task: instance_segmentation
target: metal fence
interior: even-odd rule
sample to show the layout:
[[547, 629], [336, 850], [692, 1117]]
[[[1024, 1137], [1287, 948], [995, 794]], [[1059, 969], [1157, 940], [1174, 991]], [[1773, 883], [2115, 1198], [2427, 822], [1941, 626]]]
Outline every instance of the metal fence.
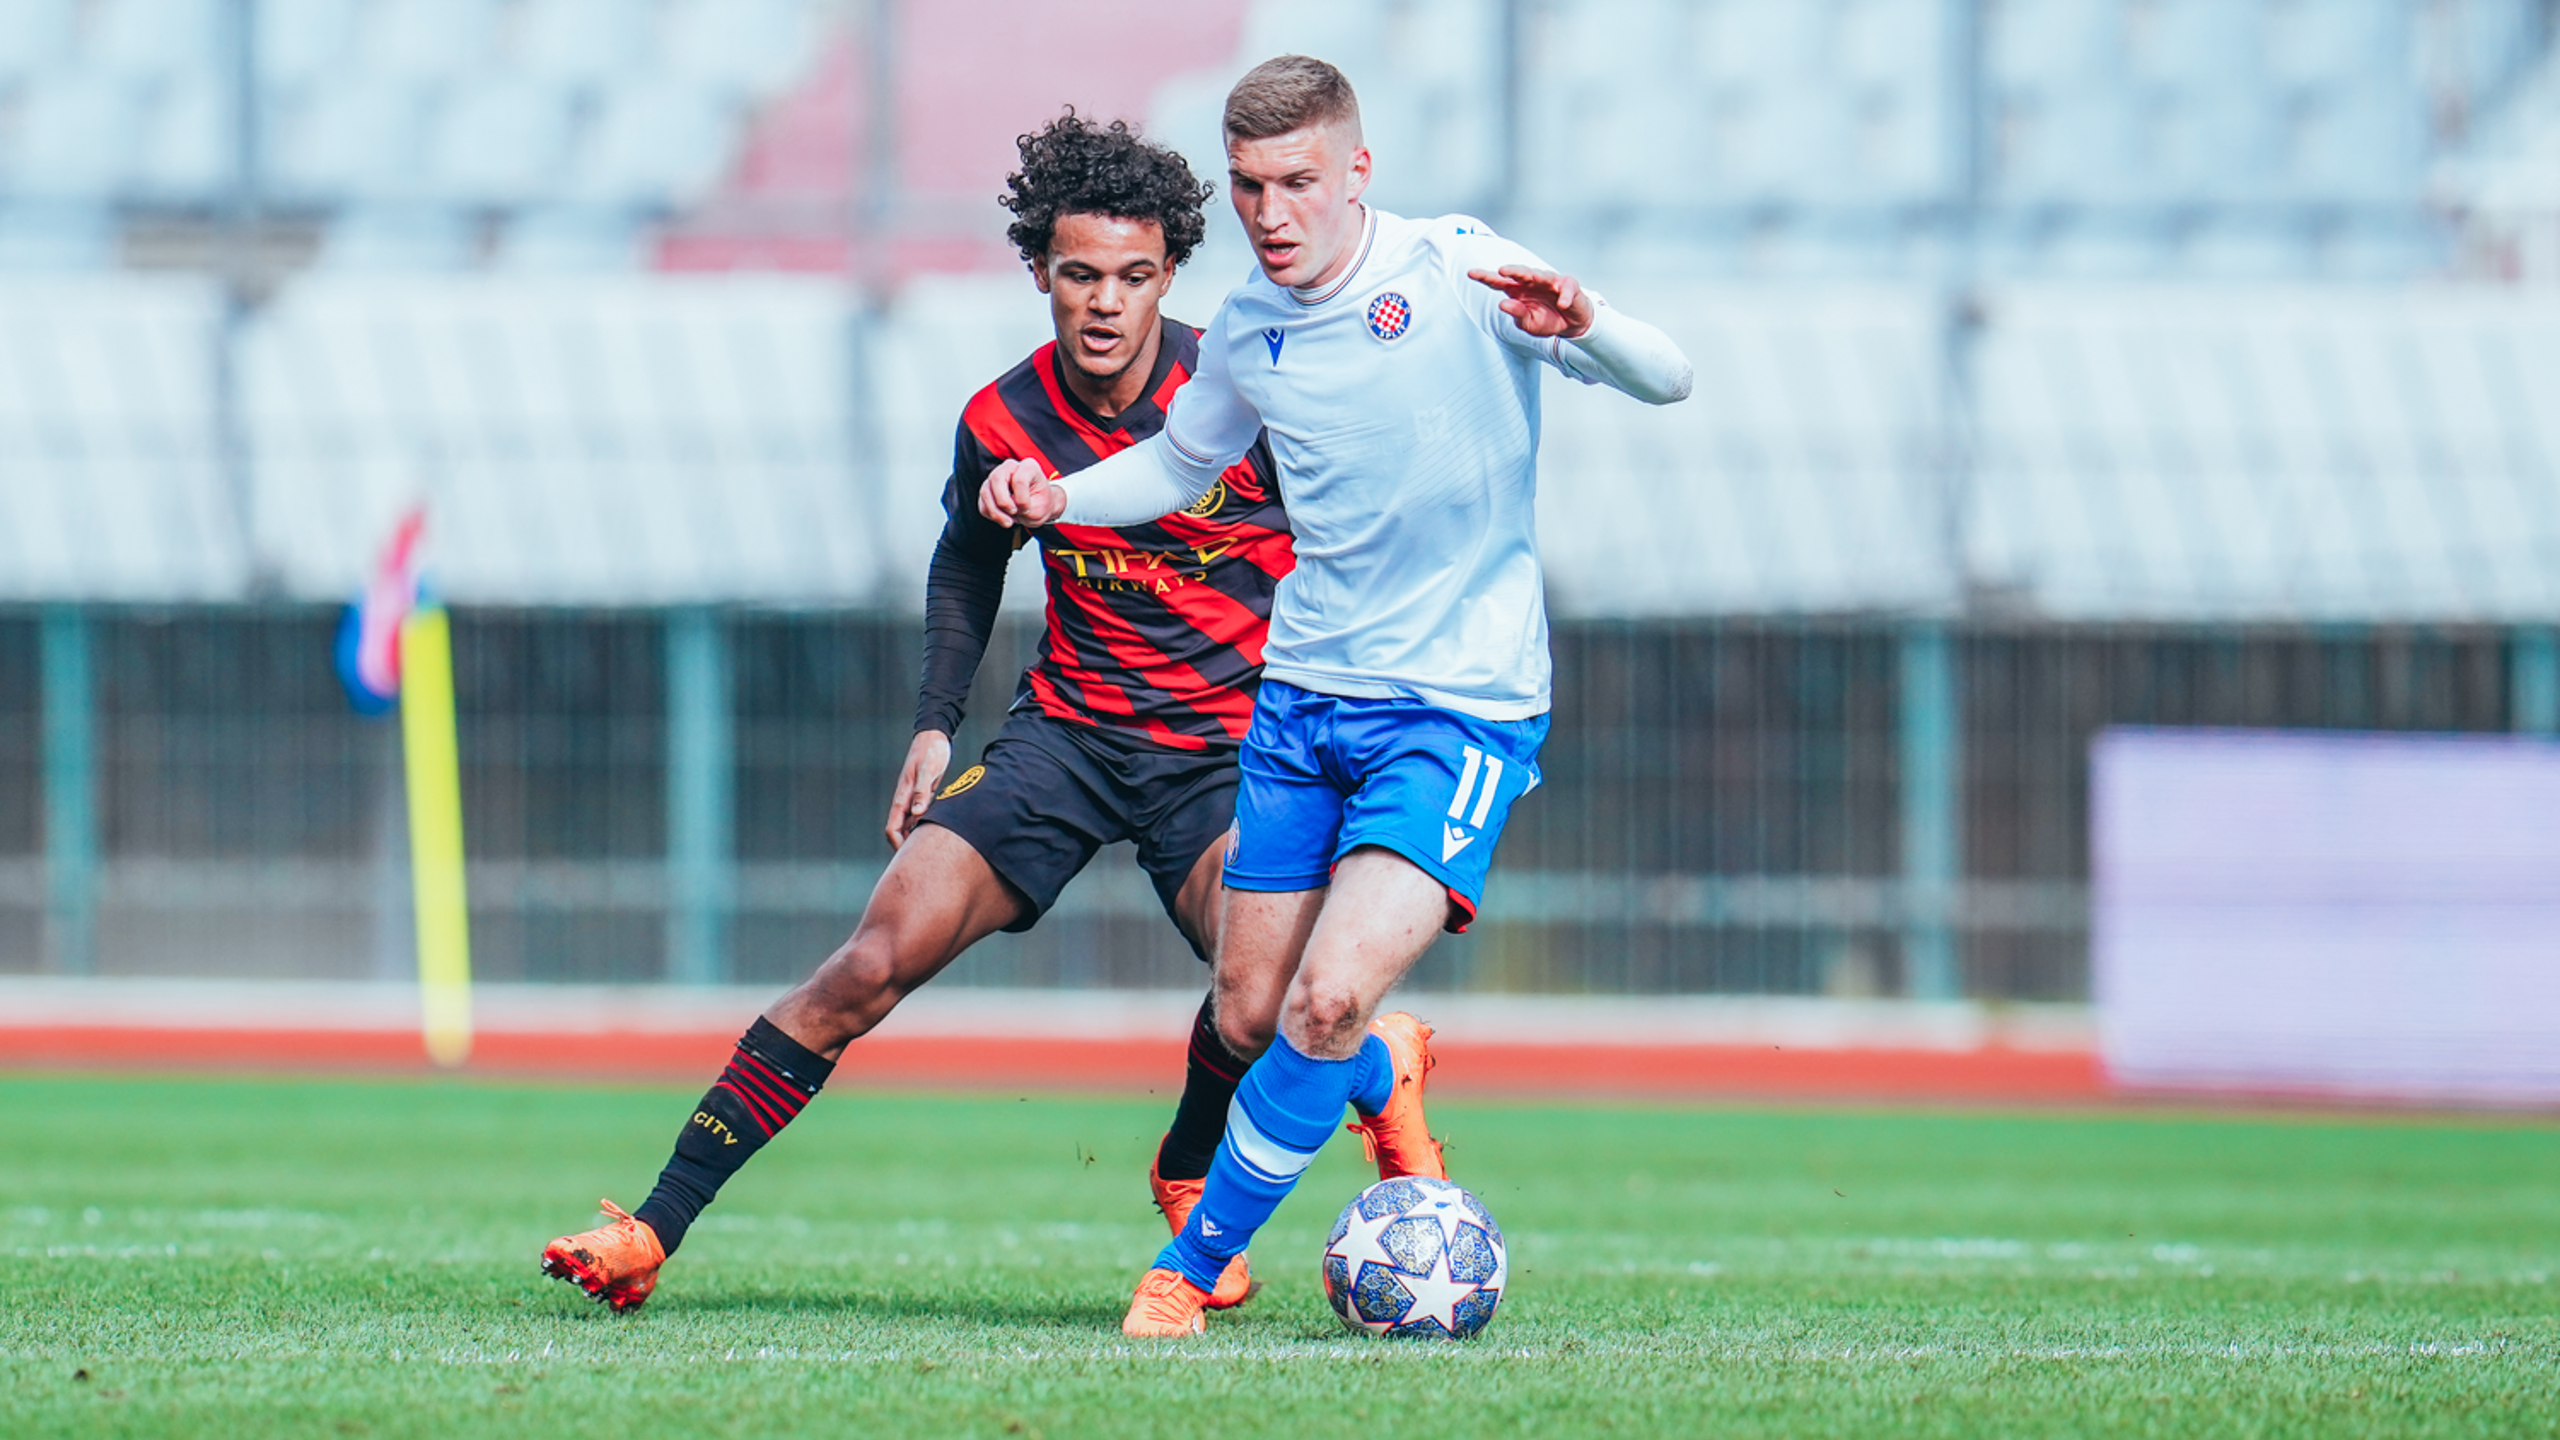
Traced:
[[[1558, 703], [1543, 789], [1516, 812], [1477, 932], [1434, 949], [1416, 979], [1432, 988], [1531, 991], [1944, 994], [2068, 1000], [2086, 993], [2086, 748], [2099, 728], [2128, 723], [2488, 731], [2553, 725], [2560, 675], [2539, 632], [2415, 627], [2035, 628], [1729, 620], [1567, 622], [1557, 631]], [[478, 611], [456, 617], [477, 969], [489, 979], [788, 982], [848, 932], [887, 853], [877, 829], [908, 735], [919, 635], [911, 618], [867, 613]], [[290, 609], [57, 610], [0, 614], [0, 970], [397, 978], [412, 969], [396, 727], [351, 714], [330, 669], [331, 612]], [[1197, 968], [1124, 853], [1106, 853], [1039, 929], [993, 940], [958, 964], [952, 983], [1123, 986], [1193, 983]], [[1038, 636], [1034, 623], [1009, 620], [992, 647], [960, 746], [983, 744]]]

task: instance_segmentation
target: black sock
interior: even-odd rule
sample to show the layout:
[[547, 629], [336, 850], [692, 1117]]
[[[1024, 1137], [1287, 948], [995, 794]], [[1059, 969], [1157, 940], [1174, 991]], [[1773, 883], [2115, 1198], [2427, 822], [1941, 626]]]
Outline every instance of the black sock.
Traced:
[[806, 1106], [830, 1075], [835, 1064], [806, 1049], [765, 1018], [759, 1017], [738, 1043], [730, 1061], [684, 1127], [651, 1195], [633, 1214], [652, 1228], [668, 1256], [676, 1252], [689, 1226], [714, 1197], [723, 1183]]
[[1219, 1033], [1212, 1014], [1212, 999], [1205, 999], [1196, 1017], [1188, 1049], [1185, 1084], [1171, 1128], [1160, 1145], [1156, 1172], [1162, 1180], [1204, 1179], [1224, 1133], [1231, 1101], [1250, 1062], [1235, 1055]]

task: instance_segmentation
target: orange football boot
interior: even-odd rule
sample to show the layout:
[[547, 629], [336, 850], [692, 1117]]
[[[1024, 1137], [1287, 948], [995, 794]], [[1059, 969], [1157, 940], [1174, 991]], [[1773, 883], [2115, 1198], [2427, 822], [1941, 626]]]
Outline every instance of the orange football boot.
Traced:
[[1152, 1268], [1142, 1277], [1122, 1327], [1123, 1335], [1141, 1338], [1171, 1338], [1204, 1332], [1204, 1307], [1210, 1294], [1173, 1269]]
[[1376, 1165], [1381, 1180], [1411, 1176], [1448, 1179], [1441, 1143], [1431, 1137], [1424, 1117], [1423, 1095], [1426, 1076], [1435, 1063], [1428, 1048], [1433, 1028], [1401, 1010], [1376, 1017], [1369, 1029], [1386, 1042], [1394, 1064], [1394, 1087], [1383, 1111], [1345, 1127], [1361, 1136], [1366, 1153]]
[[[1204, 1179], [1164, 1180], [1157, 1172], [1155, 1163], [1151, 1161], [1149, 1179], [1155, 1202], [1175, 1236], [1179, 1235], [1191, 1211], [1201, 1199], [1205, 1188]], [[1243, 1304], [1259, 1292], [1263, 1284], [1251, 1276], [1247, 1255], [1240, 1252], [1229, 1262], [1205, 1305], [1209, 1309], [1227, 1309]]]
[[598, 1301], [618, 1312], [639, 1308], [651, 1294], [666, 1254], [654, 1230], [606, 1199], [599, 1206], [612, 1219], [608, 1225], [550, 1241], [541, 1254], [542, 1273], [577, 1285]]

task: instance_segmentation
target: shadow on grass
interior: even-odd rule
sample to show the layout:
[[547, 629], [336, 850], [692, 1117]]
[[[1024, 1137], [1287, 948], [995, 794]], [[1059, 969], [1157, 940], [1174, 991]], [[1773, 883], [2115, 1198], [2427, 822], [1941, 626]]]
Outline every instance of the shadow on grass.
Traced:
[[[1035, 1330], [1102, 1341], [1117, 1341], [1126, 1303], [1115, 1298], [974, 1292], [928, 1293], [855, 1290], [831, 1293], [777, 1287], [733, 1286], [658, 1295], [648, 1306], [647, 1315], [673, 1321], [751, 1316], [766, 1321], [796, 1318], [912, 1325], [921, 1323], [957, 1329]], [[1213, 1319], [1212, 1328], [1268, 1340], [1317, 1341], [1339, 1339], [1344, 1332], [1336, 1325], [1309, 1323], [1307, 1317], [1272, 1307], [1249, 1306]], [[586, 1318], [605, 1323], [622, 1319], [598, 1307], [583, 1311]]]

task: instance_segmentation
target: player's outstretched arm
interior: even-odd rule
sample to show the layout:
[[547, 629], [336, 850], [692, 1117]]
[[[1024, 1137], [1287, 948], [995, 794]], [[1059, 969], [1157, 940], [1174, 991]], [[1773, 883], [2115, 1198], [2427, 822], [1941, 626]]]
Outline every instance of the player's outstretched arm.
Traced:
[[1662, 330], [1614, 311], [1570, 276], [1514, 263], [1494, 269], [1470, 269], [1470, 278], [1503, 296], [1499, 307], [1528, 338], [1561, 342], [1553, 359], [1577, 378], [1605, 383], [1649, 404], [1670, 404], [1687, 398], [1693, 387], [1693, 370], [1687, 358]]
[[883, 831], [893, 850], [901, 846], [929, 806], [949, 764], [952, 749], [950, 737], [936, 729], [917, 732], [912, 741], [894, 790]]
[[1209, 493], [1223, 471], [1248, 451], [1262, 427], [1259, 414], [1234, 388], [1223, 334], [1223, 310], [1201, 339], [1198, 370], [1176, 394], [1161, 432], [1077, 472], [1068, 487], [1028, 462], [1017, 461], [995, 468], [981, 489], [980, 511], [1001, 525], [1032, 527], [1056, 522], [1113, 527], [1145, 523], [1185, 509]]

